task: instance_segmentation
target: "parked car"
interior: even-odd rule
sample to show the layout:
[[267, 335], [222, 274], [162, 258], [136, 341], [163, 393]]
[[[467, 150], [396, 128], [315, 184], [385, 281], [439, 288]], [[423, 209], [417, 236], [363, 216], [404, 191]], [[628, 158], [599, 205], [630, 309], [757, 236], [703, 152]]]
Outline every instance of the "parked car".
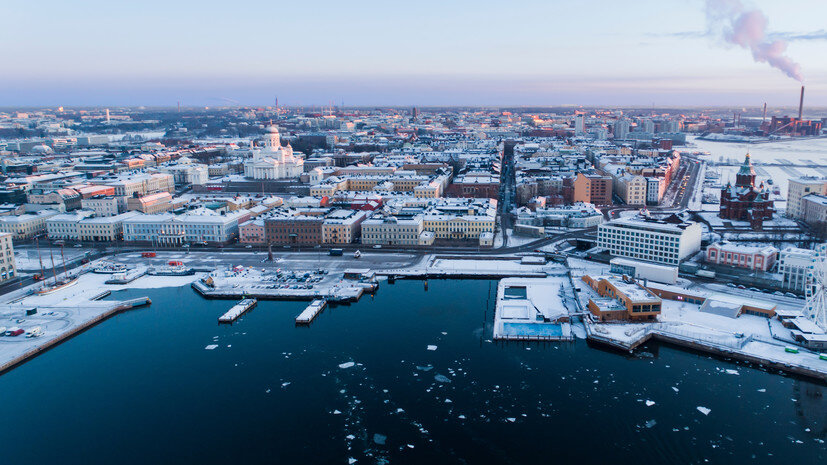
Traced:
[[772, 294], [776, 296], [784, 296], [784, 293], [780, 291], [774, 291]]
[[787, 292], [783, 294], [787, 297], [794, 298], [798, 298], [798, 295], [795, 294], [790, 292]]
[[729, 282], [731, 283], [727, 283], [727, 286], [732, 288], [736, 288], [737, 287], [736, 284]]
[[743, 285], [740, 285], [740, 284], [736, 286], [738, 289], [742, 289], [743, 290], [747, 288]]
[[755, 287], [751, 287], [748, 289], [754, 292], [761, 292], [761, 290]]

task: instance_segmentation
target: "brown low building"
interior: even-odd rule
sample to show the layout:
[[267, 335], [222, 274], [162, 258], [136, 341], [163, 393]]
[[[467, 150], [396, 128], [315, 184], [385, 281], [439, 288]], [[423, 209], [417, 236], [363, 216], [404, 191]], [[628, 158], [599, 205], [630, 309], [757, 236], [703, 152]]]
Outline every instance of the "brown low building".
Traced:
[[474, 175], [457, 176], [448, 187], [446, 191], [447, 196], [452, 197], [477, 198], [490, 198], [495, 199], [499, 198], [500, 178], [495, 175], [476, 176]]
[[588, 310], [602, 321], [627, 320], [655, 320], [661, 310], [662, 300], [650, 291], [633, 280], [626, 277], [620, 278], [609, 276], [593, 277], [586, 275], [580, 278], [593, 289], [602, 298], [596, 299], [589, 299]]
[[269, 244], [290, 245], [294, 244], [299, 245], [314, 245], [321, 244], [322, 240], [322, 229], [323, 217], [299, 216], [268, 218], [264, 220], [265, 232], [265, 241]]

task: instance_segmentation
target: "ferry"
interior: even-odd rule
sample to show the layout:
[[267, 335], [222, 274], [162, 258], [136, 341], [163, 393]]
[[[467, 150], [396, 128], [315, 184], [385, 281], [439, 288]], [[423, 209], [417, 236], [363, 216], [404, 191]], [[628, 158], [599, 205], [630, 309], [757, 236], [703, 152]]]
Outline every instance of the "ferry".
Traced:
[[113, 263], [107, 262], [103, 262], [93, 269], [93, 273], [104, 274], [111, 274], [122, 273], [127, 271], [127, 266], [123, 264]]
[[147, 272], [147, 274], [157, 276], [184, 276], [194, 274], [194, 270], [191, 268], [184, 265], [183, 262], [177, 261], [170, 261], [167, 265], [155, 268], [150, 268]]

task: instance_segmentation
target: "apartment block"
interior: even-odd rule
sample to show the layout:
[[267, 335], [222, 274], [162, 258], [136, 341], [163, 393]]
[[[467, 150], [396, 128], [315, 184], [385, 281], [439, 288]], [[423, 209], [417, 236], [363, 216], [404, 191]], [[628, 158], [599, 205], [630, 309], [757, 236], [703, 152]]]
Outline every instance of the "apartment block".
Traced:
[[684, 222], [676, 218], [658, 219], [646, 217], [640, 218], [621, 218], [602, 224], [598, 228], [597, 246], [605, 249], [612, 255], [653, 262], [674, 265], [700, 250], [702, 229], [700, 224], [692, 222]]
[[786, 216], [795, 219], [803, 219], [805, 213], [802, 199], [806, 196], [812, 194], [827, 195], [827, 178], [812, 176], [790, 178], [788, 182], [788, 188], [786, 212]]

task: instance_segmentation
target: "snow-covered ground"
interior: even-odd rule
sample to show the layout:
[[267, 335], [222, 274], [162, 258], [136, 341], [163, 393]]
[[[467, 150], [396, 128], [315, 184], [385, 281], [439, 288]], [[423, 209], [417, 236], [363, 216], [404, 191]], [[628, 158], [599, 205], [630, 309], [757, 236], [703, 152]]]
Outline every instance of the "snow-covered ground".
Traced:
[[509, 256], [499, 257], [491, 257], [486, 259], [460, 258], [448, 258], [435, 255], [429, 256], [418, 264], [408, 267], [381, 271], [380, 274], [403, 276], [420, 276], [435, 275], [447, 277], [453, 276], [510, 277], [542, 277], [548, 275], [560, 275], [565, 274], [566, 270], [564, 266], [555, 263], [539, 264], [523, 264], [519, 258]]
[[353, 280], [344, 279], [344, 272], [330, 272], [325, 274], [308, 270], [304, 273], [298, 272], [280, 272], [270, 270], [249, 267], [234, 271], [216, 270], [207, 277], [212, 284], [208, 286], [198, 283], [199, 289], [206, 294], [227, 296], [232, 295], [238, 295], [265, 296], [274, 298], [283, 297], [305, 298], [352, 299], [358, 298], [371, 284]]
[[[799, 353], [788, 353], [785, 349], [793, 339], [789, 329], [783, 327], [779, 320], [744, 314], [734, 318], [700, 311], [701, 306], [689, 303], [664, 299], [658, 321], [649, 323], [587, 323], [589, 331], [593, 338], [599, 339], [625, 347], [633, 346], [651, 335], [660, 335], [706, 347], [712, 350], [728, 353], [735, 356], [756, 357], [766, 361], [793, 367], [799, 367], [827, 374], [827, 362], [819, 358], [819, 354], [799, 347]], [[804, 301], [787, 297], [741, 290], [734, 291], [726, 286], [715, 284], [694, 285], [683, 283], [687, 287], [707, 295], [718, 293], [730, 295], [746, 303], [751, 300], [774, 303], [778, 309], [800, 310]], [[581, 291], [576, 293], [582, 308], [586, 308], [589, 298], [597, 298], [597, 293], [579, 279], [584, 274], [596, 276], [606, 272], [606, 266], [570, 258], [574, 283]]]
[[[60, 268], [62, 263], [61, 252], [59, 248], [52, 248], [50, 249], [45, 247], [40, 250], [39, 256], [37, 250], [29, 248], [15, 250], [15, 261], [18, 270], [33, 271], [40, 271], [41, 265], [41, 258], [44, 269], [48, 270], [52, 270], [52, 258], [56, 268]], [[68, 262], [84, 257], [88, 249], [70, 247], [63, 250], [63, 254]]]

